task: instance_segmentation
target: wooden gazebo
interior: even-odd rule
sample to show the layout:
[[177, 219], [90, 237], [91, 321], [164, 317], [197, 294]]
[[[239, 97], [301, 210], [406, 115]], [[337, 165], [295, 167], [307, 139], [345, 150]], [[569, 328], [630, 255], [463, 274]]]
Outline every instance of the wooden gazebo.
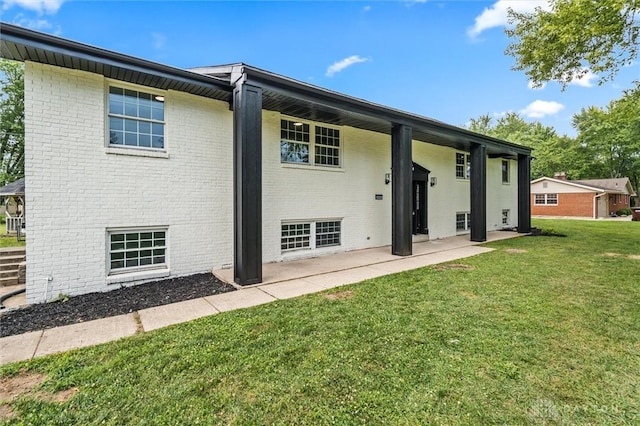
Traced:
[[6, 221], [6, 227], [7, 233], [15, 233], [22, 232], [24, 227], [25, 201], [25, 179], [21, 178], [0, 188], [0, 196], [3, 200], [6, 207], [5, 215]]

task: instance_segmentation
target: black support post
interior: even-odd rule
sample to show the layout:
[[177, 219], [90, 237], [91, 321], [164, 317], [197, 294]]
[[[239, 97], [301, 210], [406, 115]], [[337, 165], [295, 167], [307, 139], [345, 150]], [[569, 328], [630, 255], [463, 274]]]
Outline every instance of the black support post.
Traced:
[[404, 125], [394, 125], [392, 132], [392, 250], [392, 255], [407, 256], [412, 254], [412, 128]]
[[241, 82], [234, 89], [233, 109], [234, 129], [234, 281], [241, 285], [255, 284], [262, 282], [262, 103], [262, 88]]
[[470, 240], [476, 242], [481, 242], [486, 241], [486, 149], [485, 145], [473, 143], [471, 147], [470, 201], [471, 209], [471, 235]]
[[531, 232], [531, 207], [530, 174], [530, 163], [531, 157], [528, 155], [518, 154], [518, 226], [517, 228], [519, 233], [527, 233]]

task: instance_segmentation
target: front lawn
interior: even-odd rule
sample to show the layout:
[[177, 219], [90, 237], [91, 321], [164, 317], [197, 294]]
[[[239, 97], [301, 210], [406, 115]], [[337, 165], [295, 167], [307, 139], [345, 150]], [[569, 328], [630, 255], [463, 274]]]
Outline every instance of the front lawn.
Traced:
[[533, 224], [566, 236], [523, 237], [490, 244], [496, 251], [457, 262], [384, 277], [304, 297], [221, 314], [96, 347], [0, 368], [3, 385], [12, 381], [37, 384], [31, 391], [7, 395], [0, 409], [9, 424], [111, 424], [292, 424], [636, 424], [640, 416], [640, 222], [539, 221]]
[[24, 235], [21, 241], [17, 241], [16, 235], [8, 235], [6, 231], [6, 225], [4, 215], [0, 215], [0, 248], [25, 246], [26, 244]]

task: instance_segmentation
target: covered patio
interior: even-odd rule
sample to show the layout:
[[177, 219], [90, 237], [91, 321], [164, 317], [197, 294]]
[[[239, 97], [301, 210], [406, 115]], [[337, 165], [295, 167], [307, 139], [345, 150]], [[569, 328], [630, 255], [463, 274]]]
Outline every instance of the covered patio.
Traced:
[[[414, 269], [477, 255], [493, 251], [491, 248], [479, 246], [484, 243], [471, 241], [466, 234], [443, 239], [427, 241], [415, 241], [412, 245], [412, 255], [399, 257], [392, 254], [389, 246], [379, 247], [345, 252], [297, 260], [262, 264], [263, 282], [252, 286], [242, 286], [242, 288], [257, 287], [277, 298], [286, 298], [315, 292], [341, 285], [349, 284], [385, 275]], [[521, 236], [525, 234], [510, 231], [495, 231], [487, 233], [487, 242], [497, 241]], [[215, 276], [226, 282], [239, 287], [234, 281], [234, 270], [230, 268], [212, 271]]]

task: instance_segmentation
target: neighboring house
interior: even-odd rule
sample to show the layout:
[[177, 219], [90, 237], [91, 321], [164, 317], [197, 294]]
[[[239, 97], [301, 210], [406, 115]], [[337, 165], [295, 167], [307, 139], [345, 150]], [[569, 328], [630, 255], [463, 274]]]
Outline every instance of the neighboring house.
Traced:
[[563, 216], [601, 218], [615, 215], [618, 210], [630, 208], [630, 198], [637, 196], [628, 178], [581, 180], [567, 180], [565, 174], [556, 174], [554, 178], [542, 177], [531, 182], [532, 216]]
[[[235, 280], [240, 286], [262, 282], [262, 263], [388, 245], [395, 256], [411, 255], [413, 233], [426, 234], [430, 240], [467, 233], [472, 241], [485, 241], [487, 231], [517, 227], [519, 232], [530, 231], [530, 149], [433, 120], [344, 95], [243, 64], [182, 70], [5, 24], [0, 27], [1, 52], [4, 57], [25, 62], [27, 220], [30, 235], [27, 246], [27, 302], [41, 302], [62, 293], [70, 295], [100, 291], [147, 280], [233, 267]], [[410, 90], [410, 81], [397, 90]]]

